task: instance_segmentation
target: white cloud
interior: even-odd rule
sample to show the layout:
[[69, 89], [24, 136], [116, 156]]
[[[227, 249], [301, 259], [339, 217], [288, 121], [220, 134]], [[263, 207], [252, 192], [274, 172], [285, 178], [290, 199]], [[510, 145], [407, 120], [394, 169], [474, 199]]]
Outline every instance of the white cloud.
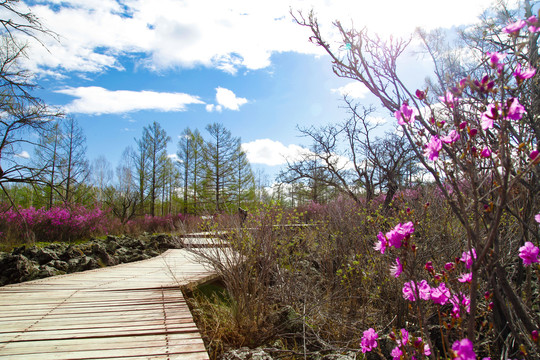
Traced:
[[368, 123], [372, 124], [373, 125], [382, 125], [388, 122], [388, 119], [385, 118], [380, 116], [368, 116], [366, 119]]
[[215, 111], [220, 112], [222, 111], [222, 107], [221, 105], [207, 104], [206, 106], [206, 110], [207, 112], [211, 112]]
[[308, 151], [308, 150], [300, 146], [293, 144], [286, 146], [280, 142], [269, 139], [259, 139], [251, 142], [242, 144], [242, 148], [246, 153], [248, 160], [253, 164], [263, 164], [273, 166], [285, 164], [288, 160], [293, 162], [300, 157], [300, 155]]
[[68, 112], [92, 114], [117, 113], [144, 110], [171, 111], [184, 111], [187, 104], [205, 104], [197, 96], [181, 93], [171, 93], [148, 91], [135, 91], [121, 90], [113, 91], [98, 87], [91, 87], [66, 88], [55, 92], [72, 96], [77, 98], [63, 108]]
[[234, 74], [239, 68], [258, 69], [269, 67], [272, 53], [289, 52], [312, 54], [322, 54], [322, 49], [308, 42], [309, 30], [294, 23], [288, 9], [308, 11], [313, 8], [319, 18], [323, 34], [335, 33], [330, 22], [339, 18], [345, 26], [352, 23], [358, 28], [367, 27], [370, 31], [388, 35], [406, 36], [418, 26], [430, 29], [471, 23], [492, 0], [457, 0], [444, 2], [428, 0], [404, 0], [375, 1], [341, 0], [337, 6], [335, 2], [324, 0], [282, 0], [266, 1], [240, 0], [218, 1], [138, 0], [39, 0], [30, 8], [42, 21], [46, 27], [60, 35], [61, 41], [57, 42], [50, 37], [42, 39], [48, 49], [41, 46], [33, 46], [29, 52], [30, 69], [60, 73], [64, 71], [99, 72], [112, 68], [123, 69], [119, 59], [121, 55], [132, 55], [139, 58], [147, 67], [158, 70], [177, 67], [208, 66]]
[[363, 84], [357, 81], [354, 81], [336, 89], [331, 89], [332, 92], [337, 93], [343, 96], [347, 96], [354, 99], [360, 99], [365, 98], [369, 91]]
[[21, 151], [21, 153], [17, 154], [15, 154], [15, 156], [21, 158], [28, 159], [30, 158], [30, 154], [26, 151]]
[[234, 92], [226, 88], [218, 87], [216, 90], [216, 100], [219, 105], [216, 106], [217, 109], [215, 110], [221, 111], [221, 107], [232, 110], [238, 111], [240, 106], [247, 103], [248, 99], [237, 97]]

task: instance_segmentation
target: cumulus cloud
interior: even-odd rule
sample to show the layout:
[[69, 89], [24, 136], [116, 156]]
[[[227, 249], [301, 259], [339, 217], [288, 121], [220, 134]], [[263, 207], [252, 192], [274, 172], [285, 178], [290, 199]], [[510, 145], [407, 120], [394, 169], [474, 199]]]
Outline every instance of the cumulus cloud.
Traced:
[[181, 93], [172, 93], [148, 91], [135, 91], [121, 90], [113, 91], [100, 87], [93, 86], [91, 87], [82, 87], [61, 89], [55, 92], [68, 95], [78, 98], [63, 107], [66, 111], [71, 113], [102, 114], [120, 113], [143, 110], [172, 111], [185, 111], [188, 104], [205, 104], [197, 96]]
[[341, 87], [335, 89], [331, 89], [332, 92], [337, 93], [343, 96], [347, 96], [354, 99], [360, 99], [365, 98], [369, 91], [363, 84], [357, 81], [353, 81]]
[[253, 164], [262, 164], [272, 166], [285, 164], [288, 160], [292, 162], [300, 158], [300, 156], [308, 151], [308, 150], [300, 146], [293, 144], [286, 146], [280, 142], [269, 139], [258, 139], [251, 142], [245, 143], [242, 144], [242, 148], [246, 153], [248, 160]]
[[21, 153], [15, 154], [15, 156], [21, 158], [28, 159], [30, 158], [30, 154], [26, 151], [21, 151]]
[[232, 110], [239, 110], [240, 106], [247, 103], [247, 99], [236, 96], [234, 92], [226, 88], [218, 87], [216, 90], [216, 100], [218, 104], [224, 108]]
[[427, 0], [391, 0], [384, 2], [369, 2], [354, 0], [341, 0], [338, 5], [326, 0], [277, 0], [264, 2], [248, 0], [215, 1], [139, 0], [120, 1], [114, 0], [41, 0], [32, 2], [31, 11], [37, 15], [46, 27], [60, 35], [60, 43], [47, 36], [42, 40], [46, 46], [32, 46], [28, 58], [30, 69], [60, 74], [64, 71], [99, 72], [112, 68], [123, 69], [120, 58], [126, 55], [136, 57], [147, 67], [158, 70], [177, 67], [192, 67], [200, 65], [219, 69], [232, 74], [242, 68], [254, 70], [269, 67], [273, 53], [290, 52], [309, 54], [322, 54], [322, 50], [307, 41], [310, 30], [293, 23], [288, 9], [308, 11], [312, 8], [316, 11], [324, 33], [332, 34], [331, 20], [340, 19], [344, 22], [357, 24], [379, 34], [405, 36], [419, 26], [428, 30], [438, 27], [447, 27], [473, 23], [480, 12], [490, 5], [491, 0], [439, 2]]

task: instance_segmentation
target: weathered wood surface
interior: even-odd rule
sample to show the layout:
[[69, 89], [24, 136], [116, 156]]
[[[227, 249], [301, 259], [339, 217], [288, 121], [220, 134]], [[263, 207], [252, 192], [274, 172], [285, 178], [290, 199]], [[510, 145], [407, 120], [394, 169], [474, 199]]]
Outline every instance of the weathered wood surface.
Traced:
[[34, 359], [38, 360], [61, 359], [208, 359], [208, 355], [180, 288], [193, 282], [198, 283], [215, 276], [213, 271], [205, 267], [188, 250], [169, 250], [162, 255], [152, 259], [105, 268], [0, 287], [0, 359]]

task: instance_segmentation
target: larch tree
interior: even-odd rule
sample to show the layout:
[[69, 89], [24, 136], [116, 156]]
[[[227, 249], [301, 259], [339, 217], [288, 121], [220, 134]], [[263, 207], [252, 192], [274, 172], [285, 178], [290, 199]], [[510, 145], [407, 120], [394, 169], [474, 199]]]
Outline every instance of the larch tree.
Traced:
[[229, 190], [235, 174], [235, 164], [240, 144], [240, 139], [232, 136], [231, 132], [225, 128], [222, 124], [214, 123], [207, 126], [206, 129], [210, 136], [210, 140], [204, 143], [204, 156], [206, 163], [206, 172], [205, 176], [206, 188], [213, 202], [217, 212], [223, 210], [224, 199], [227, 191]]
[[166, 151], [167, 143], [171, 140], [164, 129], [157, 122], [153, 122], [150, 126], [144, 128], [143, 131], [142, 141], [146, 144], [147, 148], [149, 184], [150, 208], [150, 214], [155, 217], [155, 206], [160, 184], [159, 178], [165, 170], [167, 157]]

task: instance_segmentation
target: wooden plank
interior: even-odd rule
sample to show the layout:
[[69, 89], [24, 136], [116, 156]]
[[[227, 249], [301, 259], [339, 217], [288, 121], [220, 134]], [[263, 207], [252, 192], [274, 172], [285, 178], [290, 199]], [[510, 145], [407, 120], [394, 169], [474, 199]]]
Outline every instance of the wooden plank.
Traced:
[[5, 286], [0, 288], [0, 359], [34, 359], [45, 360], [52, 359], [166, 359], [207, 360], [208, 356], [198, 330], [193, 320], [179, 287], [214, 276], [213, 271], [200, 263], [193, 254], [185, 250], [169, 250], [160, 257], [133, 263]]

